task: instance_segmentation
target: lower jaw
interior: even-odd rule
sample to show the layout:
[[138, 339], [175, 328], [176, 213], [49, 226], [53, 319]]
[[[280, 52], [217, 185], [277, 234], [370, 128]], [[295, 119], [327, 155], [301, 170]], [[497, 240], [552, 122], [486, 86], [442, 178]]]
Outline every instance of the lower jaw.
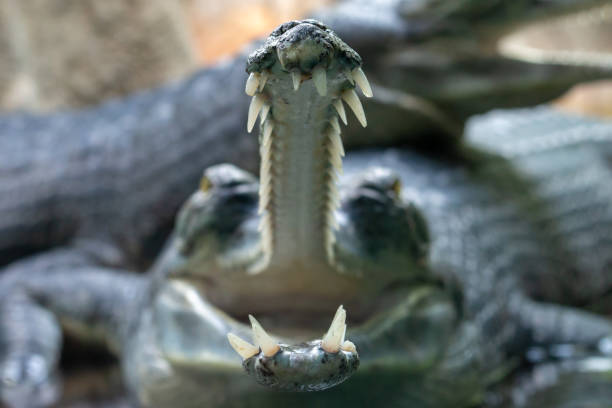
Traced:
[[309, 292], [308, 288], [292, 291], [282, 291], [275, 293], [262, 293], [255, 290], [226, 291], [218, 286], [210, 286], [195, 278], [191, 282], [211, 304], [234, 319], [248, 326], [249, 322], [248, 315], [254, 315], [266, 329], [277, 335], [299, 342], [319, 338], [325, 333], [338, 306], [343, 305], [347, 312], [348, 327], [353, 329], [367, 322], [374, 316], [384, 314], [409, 296], [417, 287], [404, 283], [396, 283], [374, 293], [368, 291], [349, 293], [339, 291], [333, 296]]

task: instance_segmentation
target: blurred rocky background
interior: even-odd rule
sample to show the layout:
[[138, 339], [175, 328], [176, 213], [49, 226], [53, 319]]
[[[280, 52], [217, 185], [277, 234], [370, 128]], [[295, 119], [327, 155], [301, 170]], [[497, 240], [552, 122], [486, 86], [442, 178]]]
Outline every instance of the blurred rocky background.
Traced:
[[[333, 0], [314, 0], [307, 2], [291, 0], [80, 0], [0, 0], [0, 111], [11, 112], [24, 110], [42, 112], [92, 106], [109, 99], [119, 97], [184, 77], [199, 67], [217, 62], [234, 54], [250, 41], [266, 35], [281, 22], [306, 16]], [[59, 406], [74, 408], [124, 408], [130, 406], [123, 394], [120, 375], [112, 357], [105, 354], [93, 357], [89, 351], [82, 351], [88, 355], [78, 354], [79, 345], [67, 344], [65, 349], [72, 351], [61, 359], [66, 367], [63, 399]], [[530, 29], [509, 37], [509, 44], [522, 47], [522, 51], [531, 47], [553, 51], [558, 45], [564, 48], [582, 48], [590, 44], [594, 50], [612, 49], [612, 19], [602, 19], [597, 21], [585, 21], [580, 32], [555, 31], [558, 26], [550, 25], [548, 30]], [[612, 80], [601, 81], [578, 85], [554, 103], [558, 108], [583, 114], [612, 117]], [[602, 299], [601, 305], [587, 305], [590, 310], [605, 313], [610, 299]], [[108, 369], [91, 371], [91, 360], [100, 361]], [[81, 367], [81, 360], [90, 362], [88, 367]], [[505, 50], [511, 55], [514, 48]]]
[[200, 0], [0, 0], [0, 108], [4, 110], [28, 110], [43, 111], [92, 105], [107, 99], [131, 93], [136, 90], [152, 87], [183, 76], [203, 64], [210, 63], [235, 52], [250, 40], [265, 35], [281, 22], [303, 16], [310, 10], [330, 1], [326, 0], [303, 2], [292, 0], [229, 0], [221, 2]]

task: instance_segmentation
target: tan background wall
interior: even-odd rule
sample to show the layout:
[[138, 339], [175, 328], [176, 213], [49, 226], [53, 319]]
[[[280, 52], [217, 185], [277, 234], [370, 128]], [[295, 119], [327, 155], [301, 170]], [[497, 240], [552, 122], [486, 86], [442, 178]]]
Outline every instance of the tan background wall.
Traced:
[[316, 0], [307, 3], [293, 0], [0, 0], [0, 109], [9, 110], [21, 109], [46, 111], [54, 109], [92, 105], [109, 98], [124, 95], [140, 89], [152, 87], [183, 76], [200, 66], [236, 52], [246, 42], [266, 34], [282, 21], [300, 17], [310, 9], [330, 1]]

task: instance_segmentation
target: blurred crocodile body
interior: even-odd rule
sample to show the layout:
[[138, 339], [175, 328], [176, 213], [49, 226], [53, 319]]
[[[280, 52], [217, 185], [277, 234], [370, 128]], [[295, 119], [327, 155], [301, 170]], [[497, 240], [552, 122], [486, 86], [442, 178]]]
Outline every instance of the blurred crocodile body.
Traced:
[[[61, 339], [58, 322], [71, 333], [105, 339], [121, 358], [126, 382], [137, 404], [154, 407], [303, 406], [329, 405], [364, 406], [467, 407], [481, 402], [485, 388], [511, 370], [528, 347], [570, 343], [595, 351], [612, 331], [610, 320], [551, 302], [566, 299], [585, 301], [612, 287], [611, 266], [612, 191], [610, 161], [612, 150], [612, 124], [567, 116], [544, 107], [520, 111], [494, 112], [469, 125], [465, 145], [447, 157], [433, 157], [404, 149], [381, 149], [350, 153], [343, 162], [339, 120], [346, 119], [343, 100], [364, 127], [367, 120], [354, 90], [357, 85], [371, 96], [359, 56], [322, 23], [308, 20], [281, 25], [249, 59], [246, 92], [253, 96], [247, 122], [249, 130], [260, 117], [260, 179], [229, 164], [210, 167], [178, 217], [175, 230], [148, 277], [126, 274], [104, 262], [103, 248], [89, 245], [56, 250], [11, 264], [0, 279], [0, 394], [7, 403], [21, 407], [50, 404], [49, 380], [56, 366]], [[348, 331], [299, 346], [288, 345], [320, 336], [338, 303], [351, 312]], [[279, 393], [257, 385], [251, 376], [270, 387], [310, 391], [335, 385], [353, 374], [351, 379], [323, 393]], [[249, 336], [246, 314], [255, 313], [279, 341], [269, 337], [252, 318], [255, 345], [243, 341]], [[244, 340], [229, 339], [243, 358], [248, 377], [226, 338], [231, 331]]]
[[[141, 269], [148, 265], [171, 227], [174, 214], [198, 180], [202, 168], [221, 162], [230, 162], [252, 171], [257, 168], [256, 142], [244, 132], [247, 103], [241, 92], [245, 78], [242, 56], [200, 72], [185, 80], [87, 110], [46, 115], [19, 114], [0, 116], [0, 264], [5, 264], [22, 256], [58, 246], [105, 246], [108, 250], [98, 252], [104, 262], [118, 266]], [[448, 11], [444, 2], [381, 1], [367, 8], [359, 1], [348, 1], [321, 14], [369, 59], [364, 71], [374, 80], [375, 95], [365, 105], [373, 125], [367, 132], [353, 126], [348, 129], [345, 140], [347, 147], [393, 145], [423, 141], [447, 149], [455, 145], [465, 119], [470, 115], [496, 107], [526, 105], [548, 100], [576, 82], [608, 75], [611, 67], [565, 66], [555, 63], [525, 63], [501, 57], [484, 40], [500, 37], [488, 34], [493, 25], [497, 34], [524, 18], [541, 17], [548, 12], [588, 7], [595, 2], [554, 1], [534, 6], [528, 1], [515, 8], [507, 1], [501, 9], [484, 7], [481, 14], [476, 3], [459, 2]], [[391, 46], [372, 48], [385, 37]], [[364, 12], [376, 6], [377, 13]]]

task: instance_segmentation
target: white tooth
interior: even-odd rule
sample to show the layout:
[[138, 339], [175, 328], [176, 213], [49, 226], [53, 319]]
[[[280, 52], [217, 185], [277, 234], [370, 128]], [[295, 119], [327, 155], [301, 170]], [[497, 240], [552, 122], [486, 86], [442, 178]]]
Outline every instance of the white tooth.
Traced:
[[296, 91], [299, 89], [301, 81], [301, 73], [297, 71], [292, 71], [291, 73], [293, 84], [294, 91]]
[[323, 338], [321, 343], [321, 347], [326, 351], [330, 353], [335, 353], [339, 351], [341, 345], [341, 341], [345, 323], [346, 316], [346, 312], [341, 304], [341, 306], [337, 310], [330, 327], [327, 333]]
[[348, 89], [342, 93], [342, 98], [349, 106], [362, 126], [365, 127], [367, 126], [367, 122], [363, 108], [361, 103], [354, 89]]
[[227, 337], [230, 344], [235, 351], [245, 360], [259, 353], [259, 348], [255, 346], [235, 335], [231, 333], [228, 333]]
[[255, 342], [261, 349], [265, 356], [270, 357], [274, 356], [280, 349], [279, 345], [270, 337], [256, 319], [251, 315], [249, 315], [249, 319], [251, 323], [252, 327], [253, 335]]
[[332, 130], [329, 134], [329, 138], [330, 138], [334, 147], [340, 156], [343, 157], [345, 156], [345, 152], [343, 146], [341, 138], [340, 133]]
[[260, 83], [259, 74], [254, 72], [249, 74], [249, 76], [246, 82], [245, 89], [246, 94], [250, 96], [253, 96], [257, 90]]
[[327, 87], [326, 72], [324, 68], [320, 66], [314, 68], [312, 74], [313, 82], [320, 96], [325, 96], [327, 93]]
[[338, 154], [333, 154], [333, 150], [331, 155], [330, 153], [330, 160], [334, 168], [337, 172], [337, 173], [342, 174], [343, 170], [342, 169], [342, 165], [341, 156]]
[[271, 142], [271, 134], [274, 128], [274, 122], [271, 120], [269, 120], [264, 123], [263, 142], [263, 146], [268, 146]]
[[348, 340], [347, 340], [345, 341], [344, 341], [341, 347], [341, 350], [348, 352], [356, 353], [357, 352], [355, 344]]
[[269, 76], [267, 71], [263, 71], [260, 73], [259, 80], [259, 85], [258, 90], [260, 93], [263, 89], [264, 88]]
[[331, 124], [334, 129], [337, 133], [340, 133], [341, 131], [339, 123], [336, 117], [334, 116], [330, 121]]
[[345, 110], [343, 105], [341, 99], [336, 99], [332, 102], [336, 110], [342, 121], [346, 126], [347, 124], [347, 120]]
[[269, 104], [265, 103], [264, 104], [261, 111], [261, 123], [264, 123], [269, 112], [271, 106]]
[[345, 342], [345, 338], [347, 326], [345, 323], [344, 327], [341, 340], [341, 344], [343, 344]]
[[250, 134], [254, 126], [255, 122], [264, 103], [264, 98], [260, 94], [256, 94], [252, 99], [249, 107], [247, 125], [247, 129]]
[[352, 71], [352, 75], [356, 83], [361, 89], [363, 93], [366, 97], [372, 97], [373, 95], [369, 82], [363, 71], [361, 67], [357, 67]]

